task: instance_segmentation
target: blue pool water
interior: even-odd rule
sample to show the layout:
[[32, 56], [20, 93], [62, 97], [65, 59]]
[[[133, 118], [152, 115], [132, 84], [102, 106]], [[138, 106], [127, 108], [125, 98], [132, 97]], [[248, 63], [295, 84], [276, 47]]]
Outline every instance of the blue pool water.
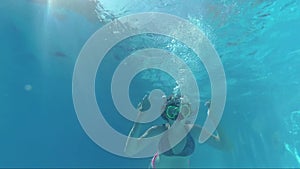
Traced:
[[[204, 144], [199, 144], [191, 160], [191, 167], [287, 167], [300, 168], [300, 162], [300, 12], [300, 2], [296, 0], [256, 0], [251, 2], [240, 0], [192, 0], [187, 2], [175, 0], [155, 0], [151, 1], [127, 0], [120, 2], [116, 0], [106, 0], [96, 3], [80, 0], [20, 0], [16, 1], [2, 0], [0, 6], [0, 167], [95, 167], [142, 168], [148, 166], [150, 158], [132, 159], [118, 156], [104, 150], [92, 141], [83, 130], [77, 118], [72, 99], [72, 78], [76, 60], [83, 46], [92, 34], [104, 25], [119, 17], [140, 12], [163, 12], [181, 17], [196, 25], [209, 39], [218, 53], [223, 64], [227, 82], [227, 96], [225, 108], [221, 123], [222, 128], [232, 146], [230, 150], [225, 152], [214, 149]], [[194, 72], [201, 91], [201, 104], [210, 98], [210, 83], [204, 66], [184, 44], [164, 36], [142, 35], [124, 40], [115, 46], [106, 56], [97, 72], [96, 85], [96, 97], [104, 116], [111, 126], [121, 133], [127, 134], [132, 127], [132, 123], [120, 115], [114, 106], [109, 88], [113, 71], [126, 56], [139, 49], [152, 47], [168, 50], [183, 58]], [[170, 93], [176, 81], [165, 73], [153, 69], [139, 73], [133, 80], [128, 93], [132, 102], [136, 106], [143, 95], [153, 89], [158, 88]], [[200, 116], [196, 121], [201, 124], [203, 120]], [[199, 113], [205, 113], [205, 108], [201, 107]]]

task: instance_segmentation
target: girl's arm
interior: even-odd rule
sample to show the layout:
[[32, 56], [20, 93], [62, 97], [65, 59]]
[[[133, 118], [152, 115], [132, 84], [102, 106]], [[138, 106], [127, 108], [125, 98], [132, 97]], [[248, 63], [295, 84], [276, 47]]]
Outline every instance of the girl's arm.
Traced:
[[[206, 143], [215, 148], [222, 150], [231, 150], [233, 146], [232, 145], [228, 138], [226, 136], [223, 131], [223, 127], [220, 127], [220, 124], [214, 133], [211, 136], [205, 143]], [[200, 132], [206, 132], [201, 130], [206, 130], [199, 125], [194, 125], [192, 126], [190, 125], [192, 135], [195, 140], [199, 140]], [[209, 110], [210, 105], [210, 101], [209, 101], [205, 103], [205, 106], [209, 107], [208, 108], [208, 112], [206, 113], [209, 113], [210, 109]]]
[[143, 149], [148, 145], [149, 145], [149, 142], [143, 141], [144, 138], [155, 136], [161, 133], [166, 130], [166, 127], [164, 126], [153, 126], [148, 129], [145, 133], [141, 135], [141, 123], [134, 123], [134, 124], [129, 134], [126, 142], [125, 149], [124, 148], [125, 153], [131, 156], [137, 153]]
[[[148, 129], [145, 133], [141, 134], [142, 126], [142, 124], [137, 122], [135, 122], [132, 128], [129, 133], [126, 143], [124, 151], [127, 154], [131, 156], [137, 153], [146, 147], [149, 143], [150, 142], [143, 141], [143, 138], [151, 137], [159, 134], [165, 131], [166, 127], [164, 126], [153, 126]], [[146, 95], [143, 99], [143, 101], [139, 104], [138, 108], [139, 110], [138, 114], [137, 119], [136, 121], [140, 121], [140, 120], [142, 117], [145, 110], [150, 107], [148, 99]]]

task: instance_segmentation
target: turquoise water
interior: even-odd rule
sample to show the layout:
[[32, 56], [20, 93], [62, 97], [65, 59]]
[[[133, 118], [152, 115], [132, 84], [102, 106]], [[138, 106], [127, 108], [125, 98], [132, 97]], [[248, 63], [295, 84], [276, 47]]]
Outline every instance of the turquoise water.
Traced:
[[[0, 3], [0, 126], [0, 167], [135, 167], [142, 168], [148, 166], [150, 158], [140, 159], [132, 159], [116, 156], [102, 149], [91, 140], [83, 130], [77, 118], [72, 99], [72, 77], [76, 60], [83, 45], [94, 32], [113, 19], [138, 12], [164, 12], [176, 15], [188, 20], [200, 28], [210, 40], [219, 54], [224, 67], [227, 81], [227, 94], [226, 105], [221, 124], [223, 129], [232, 145], [231, 151], [225, 152], [216, 150], [204, 144], [198, 146], [191, 160], [192, 167], [286, 167], [300, 168], [300, 162], [300, 62], [300, 5], [298, 0], [256, 0], [251, 2], [234, 0], [194, 0], [187, 2], [171, 0], [167, 1], [155, 0], [150, 2], [133, 0], [120, 2], [104, 0], [98, 5], [82, 0], [69, 1], [25, 0], [14, 1], [4, 0]], [[121, 133], [127, 134], [133, 124], [121, 116], [114, 107], [109, 88], [113, 71], [126, 56], [139, 49], [153, 47], [168, 50], [182, 57], [194, 72], [201, 89], [201, 104], [210, 97], [210, 85], [208, 76], [203, 65], [188, 48], [181, 43], [162, 36], [146, 35], [127, 39], [115, 46], [106, 56], [98, 71], [96, 82], [96, 93], [99, 105], [103, 110], [103, 115], [112, 126]], [[176, 81], [166, 74], [155, 70], [140, 72], [133, 81], [129, 92], [132, 103], [136, 105], [145, 93], [155, 88], [163, 89], [166, 93], [170, 93]], [[201, 124], [204, 120], [200, 116], [196, 121]], [[204, 108], [200, 108], [200, 114], [205, 112]]]

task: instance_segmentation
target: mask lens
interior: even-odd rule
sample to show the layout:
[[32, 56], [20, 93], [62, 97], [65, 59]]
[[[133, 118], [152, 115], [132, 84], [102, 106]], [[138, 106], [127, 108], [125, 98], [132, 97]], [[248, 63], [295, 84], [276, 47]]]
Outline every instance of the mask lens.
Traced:
[[180, 110], [181, 114], [185, 117], [189, 116], [191, 112], [191, 110], [189, 106], [190, 105], [184, 104], [182, 106], [181, 104]]
[[179, 108], [175, 106], [169, 106], [166, 111], [167, 117], [172, 120], [174, 120], [177, 116], [179, 113]]

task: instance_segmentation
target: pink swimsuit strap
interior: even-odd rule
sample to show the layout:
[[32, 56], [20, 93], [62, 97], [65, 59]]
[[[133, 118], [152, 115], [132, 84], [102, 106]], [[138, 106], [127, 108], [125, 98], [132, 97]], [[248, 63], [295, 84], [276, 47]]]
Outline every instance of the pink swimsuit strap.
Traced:
[[156, 158], [158, 157], [159, 153], [158, 152], [156, 153], [155, 154], [152, 159], [151, 161], [152, 167], [153, 168], [155, 169], [156, 168], [155, 165]]

